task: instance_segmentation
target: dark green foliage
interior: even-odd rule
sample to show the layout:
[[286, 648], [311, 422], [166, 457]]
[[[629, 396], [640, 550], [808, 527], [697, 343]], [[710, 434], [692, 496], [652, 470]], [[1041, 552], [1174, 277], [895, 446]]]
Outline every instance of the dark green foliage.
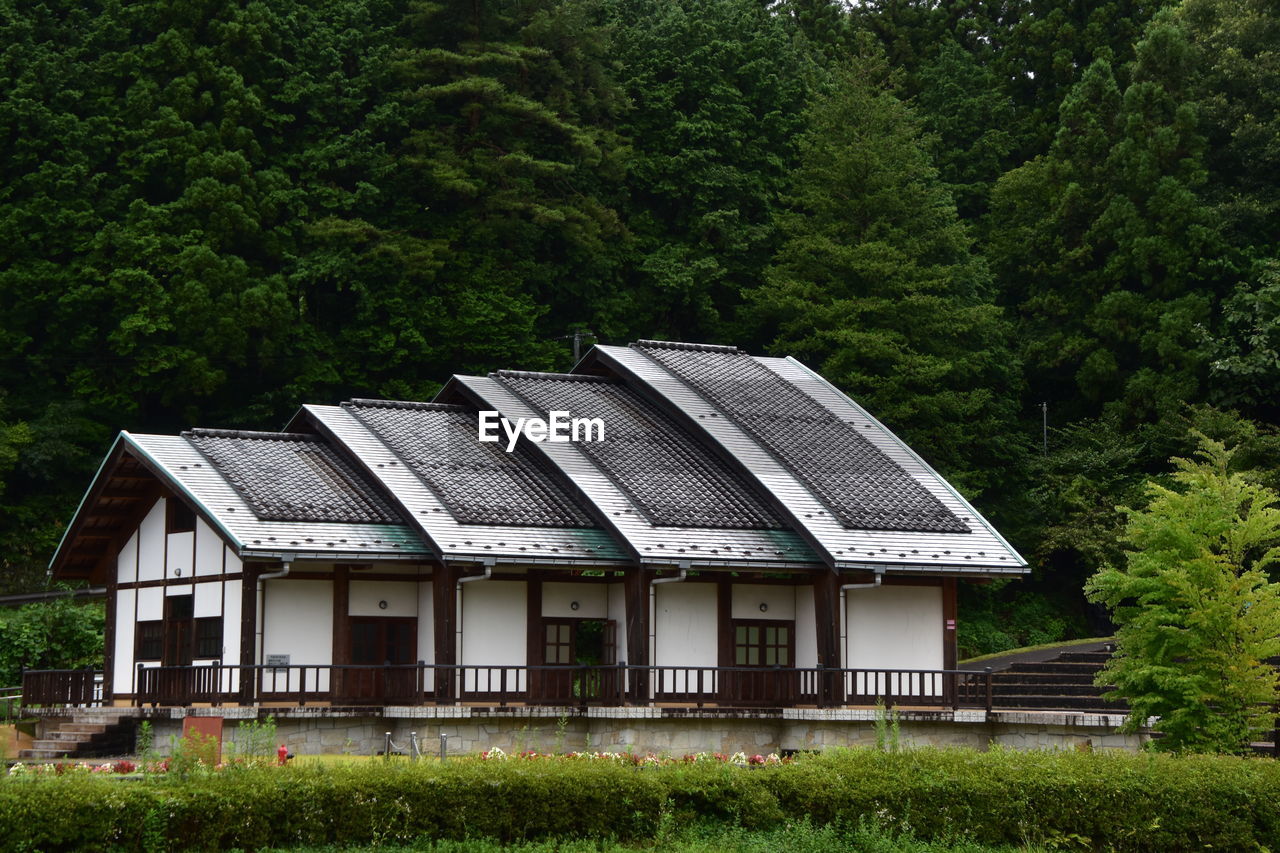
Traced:
[[[841, 750], [790, 765], [751, 771], [732, 767], [682, 766], [643, 769], [617, 765], [511, 762], [334, 769], [268, 769], [129, 783], [107, 778], [74, 777], [0, 780], [0, 835], [9, 849], [225, 849], [237, 847], [422, 843], [430, 839], [488, 838], [506, 840], [586, 838], [638, 842], [677, 838], [695, 823], [704, 832], [795, 827], [798, 844], [823, 826], [873, 826], [925, 840], [967, 841], [988, 844], [1059, 844], [1070, 838], [1090, 848], [1119, 850], [1252, 849], [1280, 843], [1280, 819], [1272, 805], [1280, 794], [1280, 764], [1262, 760], [1077, 752], [1033, 753], [909, 750], [895, 753]], [[794, 825], [797, 814], [809, 816], [803, 827]]]
[[791, 169], [796, 165], [795, 135], [801, 130], [809, 73], [807, 57], [794, 45], [786, 19], [771, 14], [757, 0], [680, 0], [604, 0], [613, 32], [618, 78], [631, 103], [619, 130], [632, 140], [633, 160], [627, 180], [626, 218], [634, 240], [624, 258], [621, 292], [600, 302], [596, 329], [609, 337], [666, 337], [684, 340], [721, 340], [729, 333], [742, 290], [756, 285], [779, 240], [774, 218]]
[[789, 210], [780, 218], [785, 240], [767, 273], [767, 284], [750, 292], [751, 310], [765, 328], [775, 351], [797, 356], [866, 405], [961, 488], [977, 494], [998, 482], [1003, 468], [1018, 459], [1023, 450], [1013, 422], [1018, 369], [1007, 347], [1008, 327], [992, 299], [991, 282], [984, 263], [970, 253], [970, 239], [929, 160], [917, 118], [886, 83], [888, 70], [874, 53], [837, 74], [826, 92], [812, 106], [801, 142], [802, 165], [795, 175]]
[[0, 686], [20, 685], [22, 669], [70, 669], [88, 667], [102, 668], [103, 654], [104, 608], [101, 602], [81, 603], [69, 598], [59, 598], [14, 609], [0, 609]]

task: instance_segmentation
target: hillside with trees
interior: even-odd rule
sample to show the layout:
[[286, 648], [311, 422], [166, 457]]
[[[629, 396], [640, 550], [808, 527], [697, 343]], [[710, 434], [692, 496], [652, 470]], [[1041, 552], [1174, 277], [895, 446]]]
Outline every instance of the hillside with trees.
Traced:
[[980, 0], [521, 0], [143, 0], [0, 0], [0, 542], [0, 593], [43, 589], [48, 558], [116, 430], [165, 433], [195, 426], [278, 429], [299, 405], [359, 396], [428, 399], [451, 373], [570, 367], [575, 330], [613, 344], [642, 337], [721, 342], [802, 359], [863, 402], [968, 496], [1032, 563], [1030, 580], [965, 590], [962, 655], [1089, 634], [1109, 628], [1083, 596], [1084, 581], [1105, 565], [1122, 566], [1123, 505], [1139, 511], [1154, 495], [1143, 484], [1195, 450], [1197, 432], [1237, 447], [1233, 463], [1276, 486], [1280, 304], [1280, 10], [1264, 0], [1029, 0], [1018, 5]]

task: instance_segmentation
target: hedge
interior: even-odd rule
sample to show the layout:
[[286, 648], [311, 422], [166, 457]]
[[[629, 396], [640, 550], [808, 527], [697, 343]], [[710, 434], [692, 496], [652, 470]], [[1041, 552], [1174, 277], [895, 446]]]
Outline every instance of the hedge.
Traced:
[[556, 838], [651, 840], [660, 831], [699, 822], [765, 830], [806, 815], [815, 824], [855, 824], [868, 818], [887, 828], [930, 840], [963, 839], [992, 845], [1030, 843], [1123, 850], [1280, 848], [1280, 765], [1273, 760], [1116, 753], [1044, 753], [921, 749], [895, 753], [860, 750], [810, 757], [788, 765], [751, 768], [720, 765], [627, 766], [610, 762], [554, 760], [493, 762], [464, 761], [245, 769], [181, 778], [159, 775], [136, 780], [86, 775], [8, 778], [0, 782], [0, 845], [12, 850], [135, 850], [252, 848], [312, 844], [402, 844], [424, 839], [492, 838], [505, 841]]

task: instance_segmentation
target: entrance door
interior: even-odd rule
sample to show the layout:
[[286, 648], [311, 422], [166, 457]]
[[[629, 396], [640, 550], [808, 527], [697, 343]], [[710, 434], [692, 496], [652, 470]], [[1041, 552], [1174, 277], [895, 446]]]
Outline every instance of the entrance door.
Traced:
[[165, 603], [164, 647], [162, 666], [191, 666], [192, 656], [194, 633], [194, 596], [190, 595], [166, 596]]
[[367, 617], [351, 619], [351, 664], [363, 667], [380, 667], [376, 669], [363, 668], [346, 670], [343, 675], [343, 691], [352, 702], [417, 701], [418, 669], [414, 666], [417, 643], [415, 618]]
[[596, 667], [611, 666], [616, 663], [616, 623], [611, 620], [579, 619], [543, 619], [543, 664], [549, 668], [538, 671], [533, 694], [540, 701], [555, 704], [584, 704], [617, 695], [617, 671], [596, 669]]
[[779, 620], [734, 620], [734, 666], [742, 669], [732, 673], [725, 686], [728, 692], [726, 699], [734, 703], [764, 705], [789, 705], [796, 701], [799, 685], [798, 675], [794, 670], [794, 622]]

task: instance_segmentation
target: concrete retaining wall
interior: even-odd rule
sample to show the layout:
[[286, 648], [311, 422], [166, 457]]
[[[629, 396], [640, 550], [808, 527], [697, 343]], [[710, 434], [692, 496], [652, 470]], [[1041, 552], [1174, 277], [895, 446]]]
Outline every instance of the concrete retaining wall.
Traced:
[[[801, 709], [752, 713], [639, 708], [605, 709], [504, 708], [453, 708], [386, 708], [381, 715], [346, 709], [281, 709], [274, 712], [278, 737], [296, 755], [331, 753], [375, 754], [382, 750], [386, 731], [398, 746], [408, 747], [410, 733], [415, 731], [425, 753], [438, 753], [441, 733], [447, 735], [449, 754], [476, 753], [496, 746], [509, 753], [530, 749], [542, 752], [599, 750], [680, 755], [699, 751], [749, 754], [823, 749], [838, 746], [870, 746], [876, 743], [875, 711], [864, 709], [821, 710]], [[1060, 713], [959, 711], [955, 712], [903, 712], [899, 722], [899, 742], [904, 745], [987, 749], [993, 744], [1018, 749], [1140, 748], [1148, 735], [1119, 735], [1115, 731], [1123, 716]], [[156, 749], [167, 752], [171, 736], [180, 736], [184, 709], [162, 709], [151, 714]], [[203, 708], [188, 713], [224, 716], [226, 739], [235, 741], [238, 718], [264, 718], [268, 710]]]

